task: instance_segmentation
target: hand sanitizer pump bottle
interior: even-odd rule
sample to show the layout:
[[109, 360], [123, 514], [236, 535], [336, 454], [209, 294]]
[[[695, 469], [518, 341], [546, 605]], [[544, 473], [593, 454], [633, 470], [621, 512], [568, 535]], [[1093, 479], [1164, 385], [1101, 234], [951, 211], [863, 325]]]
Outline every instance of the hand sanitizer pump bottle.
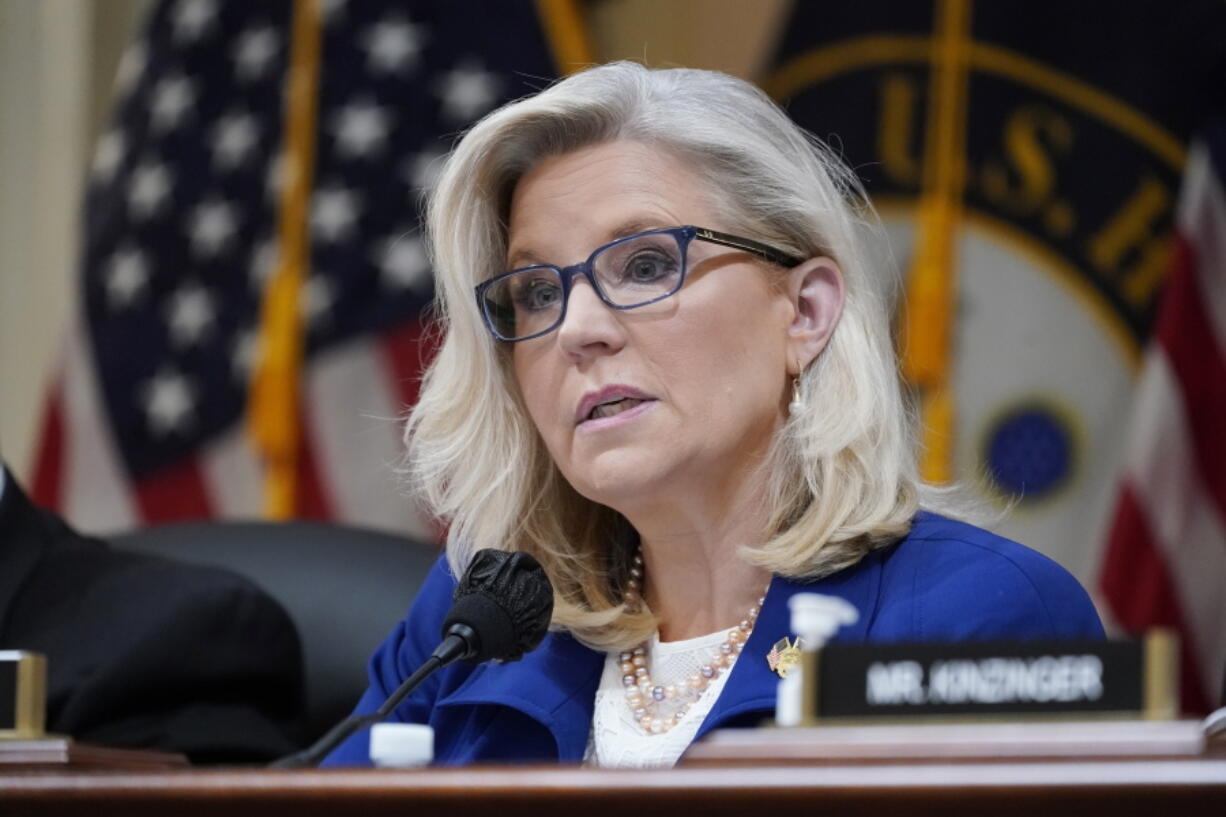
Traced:
[[811, 593], [799, 593], [789, 598], [790, 628], [798, 638], [801, 655], [800, 661], [789, 670], [778, 685], [776, 715], [775, 721], [778, 726], [798, 726], [812, 721], [816, 709], [817, 654], [841, 626], [854, 623], [858, 620], [858, 610], [842, 598]]

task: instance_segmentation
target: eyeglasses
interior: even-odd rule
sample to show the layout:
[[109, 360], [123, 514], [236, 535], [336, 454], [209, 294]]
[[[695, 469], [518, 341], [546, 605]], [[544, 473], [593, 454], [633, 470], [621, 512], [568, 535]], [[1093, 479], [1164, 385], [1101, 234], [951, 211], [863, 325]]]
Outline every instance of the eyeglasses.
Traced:
[[673, 295], [683, 286], [687, 269], [687, 249], [695, 239], [748, 252], [776, 264], [790, 268], [800, 263], [800, 259], [756, 241], [695, 226], [683, 226], [648, 231], [621, 238], [597, 248], [585, 262], [567, 267], [540, 265], [522, 268], [503, 273], [481, 283], [475, 289], [479, 308], [489, 331], [499, 341], [514, 342], [535, 338], [555, 330], [564, 321], [568, 299], [575, 276], [584, 275], [602, 302], [614, 310], [629, 310], [660, 301]]

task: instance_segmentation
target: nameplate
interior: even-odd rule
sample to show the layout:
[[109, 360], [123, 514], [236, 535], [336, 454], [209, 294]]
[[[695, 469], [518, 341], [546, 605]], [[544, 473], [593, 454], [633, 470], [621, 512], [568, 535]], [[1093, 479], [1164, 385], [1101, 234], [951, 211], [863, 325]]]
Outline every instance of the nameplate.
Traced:
[[1177, 717], [1177, 670], [1175, 641], [1168, 632], [1155, 632], [1141, 640], [873, 645], [831, 645], [811, 655], [812, 676], [806, 670], [806, 722], [932, 719], [956, 719], [1085, 716], [1122, 716], [1161, 719]]
[[44, 734], [46, 703], [46, 663], [43, 655], [21, 651], [0, 651], [0, 739], [20, 738], [25, 739], [40, 737]]

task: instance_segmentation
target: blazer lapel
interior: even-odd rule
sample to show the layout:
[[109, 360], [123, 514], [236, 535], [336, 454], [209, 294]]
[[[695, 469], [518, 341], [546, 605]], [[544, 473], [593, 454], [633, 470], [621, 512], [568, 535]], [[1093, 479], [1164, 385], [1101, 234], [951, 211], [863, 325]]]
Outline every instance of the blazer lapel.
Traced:
[[489, 663], [478, 666], [456, 690], [439, 701], [437, 706], [494, 705], [510, 707], [539, 722], [551, 732], [556, 740], [561, 761], [580, 761], [585, 753], [593, 714], [595, 694], [603, 669], [604, 655], [587, 648], [566, 633], [550, 632], [540, 647], [516, 663]]
[[[509, 707], [543, 724], [557, 740], [560, 761], [580, 761], [585, 752], [593, 714], [595, 695], [603, 669], [605, 655], [585, 647], [567, 633], [551, 632], [539, 648], [525, 656], [521, 661], [507, 664], [489, 663], [478, 666], [456, 690], [439, 701], [437, 707], [492, 705]], [[812, 592], [842, 597], [859, 610], [859, 621], [842, 629], [833, 640], [841, 642], [864, 642], [876, 608], [880, 581], [880, 551], [844, 571], [809, 584], [778, 577], [772, 580], [762, 611], [722, 693], [698, 731], [698, 737], [745, 714], [760, 711], [765, 718], [774, 712], [779, 677], [769, 668], [766, 657], [774, 643], [785, 636], [792, 637], [788, 600], [797, 592]]]
[[842, 597], [859, 611], [857, 623], [842, 628], [834, 637], [834, 642], [861, 643], [865, 641], [877, 604], [880, 581], [880, 551], [870, 554], [850, 568], [812, 583], [803, 583], [781, 577], [773, 578], [757, 622], [719, 698], [698, 731], [696, 738], [749, 712], [761, 711], [764, 718], [773, 714], [779, 677], [767, 664], [767, 655], [774, 644], [784, 637], [796, 638], [790, 627], [789, 599], [797, 593], [806, 592]]

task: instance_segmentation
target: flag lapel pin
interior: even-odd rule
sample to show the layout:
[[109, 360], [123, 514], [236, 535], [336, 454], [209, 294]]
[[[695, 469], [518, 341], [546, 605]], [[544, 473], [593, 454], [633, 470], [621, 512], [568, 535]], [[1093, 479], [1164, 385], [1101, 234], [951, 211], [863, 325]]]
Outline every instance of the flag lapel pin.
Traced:
[[775, 643], [771, 648], [766, 657], [769, 668], [778, 674], [781, 678], [785, 678], [790, 669], [799, 663], [801, 654], [799, 637], [792, 641], [785, 637]]

